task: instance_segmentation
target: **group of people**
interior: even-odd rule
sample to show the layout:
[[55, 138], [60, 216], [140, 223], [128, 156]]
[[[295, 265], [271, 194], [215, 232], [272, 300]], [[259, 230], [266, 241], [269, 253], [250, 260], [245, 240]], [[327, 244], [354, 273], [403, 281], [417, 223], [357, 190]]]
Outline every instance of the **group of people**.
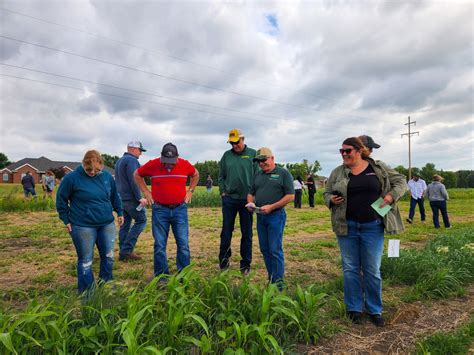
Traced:
[[302, 199], [303, 191], [308, 191], [308, 202], [310, 208], [314, 208], [314, 196], [316, 192], [316, 186], [313, 175], [309, 174], [307, 178], [306, 182], [303, 182], [301, 177], [297, 176], [293, 183], [294, 188], [295, 192], [294, 205], [295, 208], [302, 208]]
[[[57, 210], [72, 238], [77, 254], [78, 290], [82, 292], [91, 289], [94, 284], [92, 265], [94, 244], [98, 247], [100, 258], [99, 278], [103, 282], [111, 280], [114, 251], [115, 229], [113, 211], [116, 211], [119, 227], [119, 260], [124, 261], [141, 259], [134, 250], [139, 236], [146, 224], [145, 206], [152, 209], [152, 232], [154, 240], [154, 276], [163, 278], [169, 271], [166, 248], [170, 227], [173, 231], [177, 247], [176, 264], [178, 272], [190, 264], [188, 207], [199, 179], [199, 172], [190, 162], [180, 157], [177, 147], [171, 143], [164, 144], [159, 157], [140, 166], [138, 159], [145, 150], [141, 142], [136, 141], [128, 144], [126, 153], [116, 162], [115, 179], [103, 169], [103, 161], [100, 153], [94, 150], [88, 151], [77, 169], [64, 177], [57, 194]], [[382, 308], [382, 294], [380, 268], [384, 244], [384, 233], [393, 234], [403, 231], [404, 227], [396, 202], [405, 194], [407, 187], [405, 177], [382, 162], [371, 158], [372, 149], [381, 147], [368, 136], [346, 138], [339, 150], [343, 163], [332, 171], [326, 185], [324, 200], [331, 213], [332, 228], [337, 237], [342, 259], [344, 279], [344, 300], [349, 318], [356, 324], [361, 324], [364, 310], [375, 325], [383, 327]], [[250, 272], [252, 264], [252, 227], [255, 213], [259, 245], [264, 260], [269, 282], [276, 284], [281, 291], [284, 287], [285, 265], [283, 247], [283, 238], [286, 219], [285, 206], [295, 199], [295, 183], [289, 171], [276, 165], [273, 151], [265, 146], [257, 150], [247, 146], [244, 134], [238, 129], [231, 129], [227, 141], [231, 146], [220, 159], [218, 181], [223, 217], [218, 258], [221, 271], [229, 269], [232, 254], [231, 245], [237, 214], [240, 222], [240, 271], [244, 276]], [[440, 185], [432, 183], [425, 194], [434, 198], [448, 196]], [[381, 198], [380, 207], [391, 205], [390, 211], [382, 217], [371, 205]], [[314, 179], [310, 175], [306, 182], [309, 190], [315, 191]], [[314, 192], [310, 197], [310, 206], [314, 206]], [[151, 190], [147, 187], [146, 179], [151, 179]]]
[[[56, 182], [55, 174], [49, 169], [43, 177], [41, 182], [44, 193], [44, 198], [52, 198], [54, 189]], [[33, 198], [37, 198], [35, 187], [35, 182], [34, 178], [29, 171], [26, 171], [25, 175], [22, 177], [21, 182], [23, 189], [24, 196], [27, 198], [31, 195]]]

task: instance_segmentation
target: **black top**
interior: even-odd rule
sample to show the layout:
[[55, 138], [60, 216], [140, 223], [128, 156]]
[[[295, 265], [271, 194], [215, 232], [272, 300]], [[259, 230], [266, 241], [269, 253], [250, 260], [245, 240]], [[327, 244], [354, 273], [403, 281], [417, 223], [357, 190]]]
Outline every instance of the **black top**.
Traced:
[[306, 182], [308, 189], [309, 192], [313, 192], [316, 191], [316, 187], [315, 184], [314, 179], [311, 175], [311, 177], [307, 178], [307, 184]]
[[349, 174], [349, 181], [347, 189], [347, 202], [346, 219], [356, 221], [362, 223], [370, 222], [379, 219], [380, 217], [370, 205], [379, 198], [381, 194], [381, 185], [370, 163], [364, 171], [357, 175]]

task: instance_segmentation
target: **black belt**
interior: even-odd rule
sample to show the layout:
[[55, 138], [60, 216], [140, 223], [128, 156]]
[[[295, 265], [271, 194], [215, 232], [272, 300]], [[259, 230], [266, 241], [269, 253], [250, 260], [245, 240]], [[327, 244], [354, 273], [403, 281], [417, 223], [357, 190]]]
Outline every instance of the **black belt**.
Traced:
[[174, 209], [184, 204], [184, 202], [180, 203], [174, 204], [166, 204], [156, 203], [160, 206], [162, 206], [170, 209]]

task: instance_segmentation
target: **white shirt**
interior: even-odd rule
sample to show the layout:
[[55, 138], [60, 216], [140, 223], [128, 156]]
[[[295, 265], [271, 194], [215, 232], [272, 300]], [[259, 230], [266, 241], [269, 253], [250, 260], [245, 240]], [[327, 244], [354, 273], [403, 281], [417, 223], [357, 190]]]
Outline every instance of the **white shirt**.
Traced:
[[303, 186], [302, 185], [298, 180], [294, 180], [293, 183], [295, 191], [296, 190], [302, 190]]
[[408, 182], [408, 186], [410, 190], [411, 195], [414, 199], [418, 199], [422, 198], [427, 188], [427, 186], [424, 180], [420, 178], [416, 181], [412, 179]]

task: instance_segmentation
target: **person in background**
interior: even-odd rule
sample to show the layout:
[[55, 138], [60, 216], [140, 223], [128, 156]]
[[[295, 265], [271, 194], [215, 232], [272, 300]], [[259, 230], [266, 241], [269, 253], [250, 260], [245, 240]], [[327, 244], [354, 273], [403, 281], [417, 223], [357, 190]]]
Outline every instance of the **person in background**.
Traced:
[[127, 150], [119, 160], [115, 163], [115, 177], [118, 191], [122, 200], [124, 215], [124, 222], [120, 228], [119, 233], [119, 261], [138, 260], [142, 258], [134, 252], [138, 238], [145, 228], [146, 224], [146, 207], [147, 200], [141, 196], [140, 190], [137, 185], [134, 178], [134, 173], [140, 166], [138, 159], [143, 152], [146, 152], [141, 142], [137, 141], [128, 142]]
[[408, 186], [411, 197], [410, 200], [410, 206], [409, 215], [406, 221], [411, 224], [413, 223], [413, 219], [415, 212], [416, 205], [418, 205], [420, 211], [421, 221], [424, 222], [426, 217], [425, 212], [424, 201], [424, 197], [427, 187], [427, 186], [424, 180], [420, 178], [419, 174], [413, 174], [412, 180], [408, 181]]
[[358, 137], [362, 142], [364, 146], [368, 148], [369, 152], [369, 156], [372, 154], [373, 150], [373, 149], [377, 149], [381, 147], [379, 144], [375, 143], [375, 142], [371, 136], [366, 135], [362, 135]]
[[432, 210], [433, 214], [433, 221], [435, 228], [440, 228], [439, 219], [439, 210], [441, 213], [445, 229], [446, 228], [451, 228], [447, 210], [447, 200], [449, 200], [449, 196], [444, 184], [442, 184], [442, 176], [435, 174], [432, 179], [433, 181], [428, 186], [426, 192], [427, 197], [430, 202], [430, 206]]
[[309, 207], [314, 208], [315, 204], [314, 203], [314, 196], [316, 192], [316, 186], [314, 178], [312, 174], [309, 174], [307, 177], [306, 184], [308, 191], [308, 197]]
[[48, 198], [52, 198], [55, 185], [55, 176], [52, 170], [48, 169], [43, 177], [42, 184], [45, 196], [43, 197]]
[[208, 174], [206, 181], [206, 188], [208, 193], [210, 193], [212, 190], [213, 181], [210, 174]]
[[117, 213], [117, 220], [119, 225], [123, 225], [123, 212], [120, 197], [117, 191], [114, 179], [111, 174], [103, 169], [103, 159], [100, 153], [94, 149], [85, 153], [82, 163], [72, 172], [64, 176], [57, 192], [56, 207], [59, 217], [63, 222], [72, 238], [77, 254], [77, 266], [78, 288], [79, 293], [92, 289], [94, 285], [94, 279], [92, 267], [94, 250], [94, 245], [97, 245], [100, 257], [100, 265], [99, 278], [102, 283], [113, 279], [114, 244], [115, 240], [115, 227], [113, 211]]
[[28, 198], [31, 193], [32, 198], [36, 198], [35, 186], [35, 182], [33, 177], [28, 170], [21, 180], [21, 183], [23, 187], [25, 197]]
[[[369, 151], [358, 137], [351, 137], [344, 140], [340, 152], [344, 163], [333, 170], [327, 182], [324, 194], [325, 203], [331, 211], [332, 228], [337, 237], [341, 254], [344, 279], [344, 301], [349, 319], [355, 324], [361, 324], [364, 307], [374, 325], [381, 327], [385, 324], [382, 314], [382, 286], [380, 269], [384, 243], [384, 230], [390, 234], [399, 233], [405, 229], [396, 203], [406, 192], [406, 186], [405, 177], [381, 162], [369, 158]], [[380, 198], [384, 199], [380, 206], [391, 205], [390, 211], [382, 218], [370, 205]]]
[[257, 161], [261, 170], [256, 171], [250, 191], [247, 197], [248, 202], [246, 206], [249, 211], [257, 210], [257, 229], [260, 248], [268, 274], [268, 278], [271, 283], [275, 283], [280, 291], [284, 288], [284, 264], [283, 237], [286, 218], [285, 206], [294, 199], [293, 177], [289, 171], [283, 168], [276, 166], [274, 156], [270, 148], [262, 147], [257, 152], [254, 160]]
[[296, 176], [298, 177], [293, 181], [294, 193], [294, 208], [298, 208], [301, 209], [302, 195], [304, 185], [302, 181], [300, 176]]
[[[188, 209], [187, 204], [191, 202], [194, 191], [199, 180], [199, 171], [185, 159], [179, 158], [178, 149], [174, 144], [168, 143], [163, 146], [160, 158], [151, 160], [134, 172], [135, 180], [147, 200], [147, 204], [152, 205], [152, 231], [154, 239], [154, 276], [156, 277], [162, 274], [170, 274], [169, 270], [166, 250], [169, 232], [171, 226], [175, 239], [177, 247], [176, 263], [178, 272], [190, 264]], [[150, 193], [143, 177], [151, 177], [152, 181]], [[190, 185], [186, 191], [187, 178], [190, 177]]]
[[251, 160], [255, 157], [256, 151], [245, 144], [245, 138], [242, 132], [238, 129], [232, 129], [229, 133], [228, 138], [231, 148], [224, 153], [219, 163], [219, 189], [222, 201], [222, 211], [223, 219], [220, 237], [219, 266], [221, 270], [225, 270], [229, 268], [231, 253], [231, 243], [236, 217], [239, 213], [241, 235], [240, 252], [241, 257], [240, 266], [241, 273], [245, 275], [248, 274], [251, 268], [252, 256], [252, 229], [253, 219], [252, 215], [245, 207], [252, 180], [257, 168], [256, 164]]

